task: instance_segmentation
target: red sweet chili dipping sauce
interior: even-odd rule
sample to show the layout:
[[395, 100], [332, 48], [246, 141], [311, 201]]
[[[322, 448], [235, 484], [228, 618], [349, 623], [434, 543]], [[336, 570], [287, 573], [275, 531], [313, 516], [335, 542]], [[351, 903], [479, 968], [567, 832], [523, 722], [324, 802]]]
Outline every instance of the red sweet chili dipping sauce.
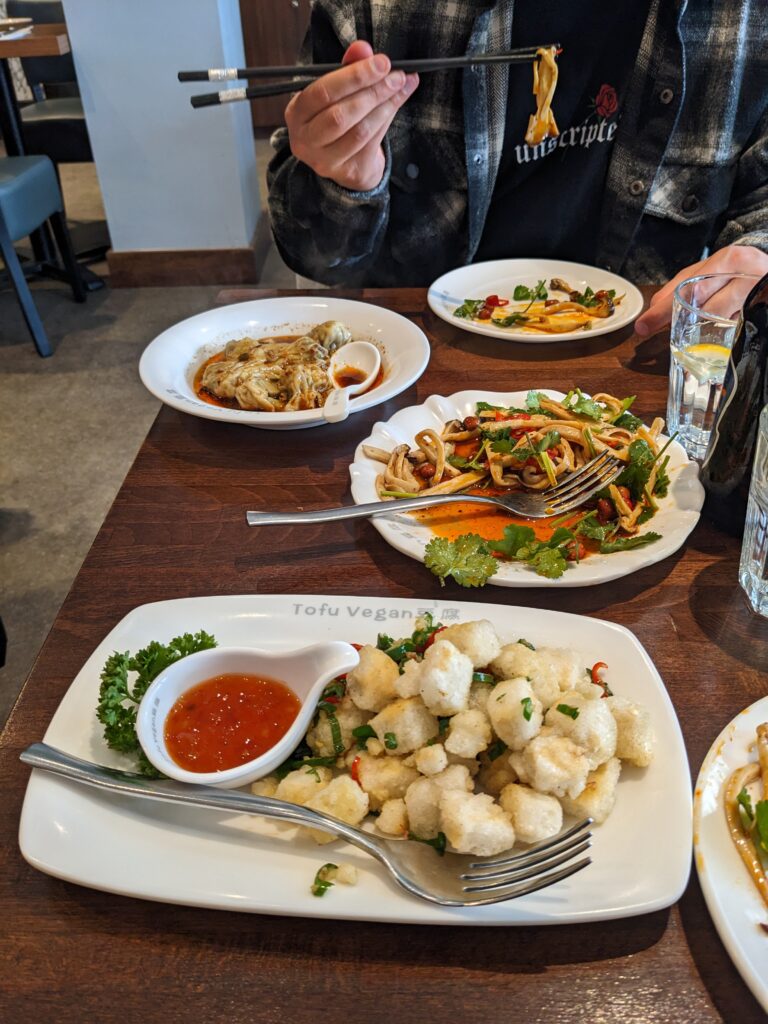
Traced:
[[236, 767], [256, 758], [274, 746], [286, 733], [298, 715], [301, 706], [298, 698], [286, 685], [278, 681], [249, 674], [222, 674], [197, 684], [180, 696], [166, 717], [164, 733], [167, 750], [172, 759], [184, 770], [201, 773], [220, 771]]

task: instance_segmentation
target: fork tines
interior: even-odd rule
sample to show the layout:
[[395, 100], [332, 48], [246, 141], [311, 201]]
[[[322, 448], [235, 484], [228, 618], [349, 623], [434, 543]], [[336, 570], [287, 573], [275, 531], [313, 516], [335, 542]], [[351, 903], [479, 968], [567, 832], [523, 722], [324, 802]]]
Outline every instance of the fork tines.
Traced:
[[605, 450], [543, 495], [549, 504], [553, 514], [560, 514], [573, 510], [598, 491], [606, 487], [616, 479], [624, 468], [624, 463], [611, 452]]
[[[585, 819], [549, 841], [537, 845], [532, 849], [509, 857], [470, 863], [469, 870], [460, 876], [465, 885], [462, 890], [468, 893], [494, 893], [504, 891], [513, 895], [516, 888], [521, 890], [519, 895], [530, 893], [576, 873], [591, 863], [591, 858], [587, 857], [574, 863], [568, 863], [591, 847], [591, 832], [587, 831], [592, 823], [592, 819]], [[554, 872], [561, 864], [568, 864], [562, 871]]]

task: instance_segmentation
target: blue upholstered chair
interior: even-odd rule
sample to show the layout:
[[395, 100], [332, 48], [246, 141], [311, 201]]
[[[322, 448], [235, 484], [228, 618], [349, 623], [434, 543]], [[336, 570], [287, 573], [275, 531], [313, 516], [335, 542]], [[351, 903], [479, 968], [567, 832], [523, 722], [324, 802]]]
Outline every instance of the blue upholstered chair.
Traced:
[[44, 156], [0, 157], [0, 252], [17, 295], [25, 319], [40, 356], [50, 356], [52, 352], [13, 244], [41, 226], [46, 220], [50, 222], [76, 302], [85, 302], [86, 293], [72, 247], [63, 214], [63, 202], [54, 167], [50, 159]]

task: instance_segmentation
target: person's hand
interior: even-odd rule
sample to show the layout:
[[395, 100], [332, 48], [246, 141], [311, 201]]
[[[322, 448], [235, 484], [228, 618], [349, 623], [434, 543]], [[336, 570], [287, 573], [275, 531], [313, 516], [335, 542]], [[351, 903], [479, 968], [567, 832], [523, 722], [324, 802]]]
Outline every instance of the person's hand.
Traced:
[[391, 70], [390, 59], [384, 54], [374, 55], [369, 43], [358, 41], [349, 47], [343, 58], [344, 67], [323, 76], [292, 97], [285, 112], [292, 154], [319, 175], [353, 191], [366, 191], [376, 187], [382, 179], [385, 163], [382, 140], [396, 113], [418, 85], [418, 75]]
[[[768, 273], [768, 254], [752, 246], [730, 245], [716, 252], [709, 257], [685, 268], [652, 296], [649, 309], [644, 312], [635, 323], [635, 331], [638, 336], [645, 337], [654, 334], [670, 323], [674, 290], [685, 279], [704, 274], [744, 274], [762, 276]], [[700, 301], [705, 301], [707, 311], [730, 319], [735, 311], [740, 310], [755, 281], [749, 278], [734, 278], [723, 287], [722, 282], [702, 283], [697, 294]]]

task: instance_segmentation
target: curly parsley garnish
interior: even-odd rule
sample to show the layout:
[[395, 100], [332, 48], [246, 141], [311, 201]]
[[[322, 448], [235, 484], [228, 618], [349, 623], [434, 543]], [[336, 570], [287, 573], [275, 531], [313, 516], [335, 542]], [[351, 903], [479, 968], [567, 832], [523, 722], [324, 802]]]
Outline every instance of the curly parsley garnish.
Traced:
[[[195, 634], [188, 633], [175, 637], [166, 645], [154, 641], [131, 656], [129, 652], [115, 652], [107, 660], [102, 670], [96, 718], [104, 725], [104, 739], [110, 748], [119, 752], [136, 756], [140, 773], [148, 777], [161, 777], [141, 748], [135, 728], [138, 706], [152, 681], [169, 666], [189, 654], [216, 647], [217, 643], [213, 636], [202, 630]], [[135, 672], [135, 678], [129, 679]]]

